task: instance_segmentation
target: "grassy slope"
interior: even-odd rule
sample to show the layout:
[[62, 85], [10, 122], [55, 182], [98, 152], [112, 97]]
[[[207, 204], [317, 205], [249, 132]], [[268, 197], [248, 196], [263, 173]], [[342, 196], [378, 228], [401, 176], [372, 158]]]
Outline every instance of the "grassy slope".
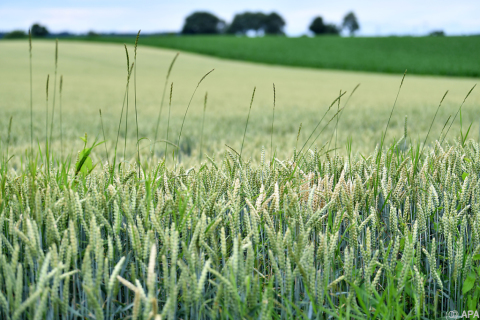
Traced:
[[[200, 147], [200, 136], [204, 94], [208, 90], [208, 98], [203, 151], [212, 154], [223, 153], [226, 144], [240, 151], [253, 86], [257, 87], [243, 152], [258, 159], [262, 145], [269, 151], [273, 100], [272, 81], [276, 86], [276, 106], [273, 142], [281, 159], [287, 157], [295, 145], [299, 124], [303, 123], [299, 144], [302, 145], [340, 89], [350, 91], [360, 82], [360, 87], [350, 101], [339, 123], [338, 144], [343, 154], [348, 136], [353, 138], [353, 151], [370, 152], [384, 130], [402, 75], [393, 75], [271, 66], [220, 59], [186, 53], [181, 53], [169, 79], [174, 82], [169, 139], [176, 142], [187, 104], [198, 81], [208, 70], [215, 69], [200, 86], [189, 110], [182, 136], [184, 150], [191, 149], [192, 162], [196, 161]], [[109, 151], [115, 142], [125, 86], [126, 76], [125, 52], [123, 45], [60, 41], [58, 75], [64, 75], [63, 109], [64, 139], [67, 151], [78, 150], [82, 144], [79, 138], [86, 132], [91, 136], [101, 134], [98, 108], [102, 109]], [[408, 114], [409, 134], [412, 139], [423, 141], [439, 101], [446, 90], [450, 90], [438, 115], [430, 139], [437, 137], [449, 115], [455, 114], [466, 93], [475, 83], [475, 79], [407, 75], [387, 135], [387, 141], [402, 137], [404, 118]], [[5, 143], [9, 117], [13, 115], [12, 138], [12, 152], [19, 155], [30, 145], [28, 43], [24, 41], [0, 41], [0, 129], [1, 140]], [[139, 114], [139, 136], [153, 139], [166, 72], [175, 51], [139, 46], [137, 61], [137, 99]], [[33, 71], [34, 133], [42, 145], [45, 138], [45, 79], [50, 73], [50, 117], [53, 103], [54, 41], [33, 41]], [[471, 136], [478, 136], [478, 107], [480, 103], [480, 91], [474, 90], [463, 109], [464, 127], [473, 122]], [[135, 146], [135, 122], [132, 85], [130, 92], [128, 146]], [[57, 90], [53, 144], [59, 147], [59, 98]], [[168, 102], [163, 110], [159, 133], [160, 140], [166, 137]], [[317, 140], [318, 148], [333, 135], [332, 125]], [[449, 135], [458, 134], [458, 117]], [[122, 127], [119, 147], [122, 155], [124, 131]], [[127, 147], [127, 153], [132, 157], [135, 148]], [[147, 140], [140, 142], [148, 154]], [[97, 151], [103, 156], [104, 146]], [[131, 61], [134, 52], [130, 46]], [[156, 152], [165, 150], [163, 145]]]
[[[480, 50], [480, 37], [393, 37], [371, 38], [343, 38], [339, 37], [295, 38], [275, 37], [253, 38], [226, 36], [188, 36], [184, 37], [168, 36], [146, 36], [141, 38], [140, 44], [158, 47], [169, 48], [232, 59], [280, 65], [349, 70], [368, 71], [391, 73], [401, 73], [406, 69], [413, 74], [421, 74], [476, 77], [480, 77], [480, 60], [477, 55]], [[104, 42], [133, 42], [134, 38], [110, 37], [87, 38], [86, 39]]]

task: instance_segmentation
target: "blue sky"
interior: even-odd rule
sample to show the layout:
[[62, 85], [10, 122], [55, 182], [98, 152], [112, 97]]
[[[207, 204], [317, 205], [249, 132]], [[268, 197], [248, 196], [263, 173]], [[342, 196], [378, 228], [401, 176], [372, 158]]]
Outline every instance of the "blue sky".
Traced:
[[141, 28], [143, 32], [174, 31], [180, 30], [187, 15], [197, 10], [210, 11], [226, 21], [231, 21], [235, 13], [246, 11], [259, 11], [268, 12], [275, 11], [282, 15], [287, 22], [286, 29], [287, 34], [294, 36], [307, 33], [309, 24], [314, 16], [321, 15], [326, 22], [340, 24], [345, 13], [352, 10], [356, 13], [361, 27], [359, 34], [367, 36], [372, 35], [422, 35], [434, 30], [442, 29], [449, 35], [470, 34], [480, 34], [480, 0], [405, 0], [401, 1], [355, 0], [321, 1], [303, 0], [290, 1], [284, 0], [268, 0], [264, 1], [254, 0], [233, 1], [227, 0], [165, 0], [157, 1], [139, 0], [133, 1], [115, 0], [96, 1], [92, 0], [75, 1], [71, 0], [48, 0], [38, 1], [16, 0], [0, 0], [0, 30], [5, 31], [16, 29], [26, 30], [32, 23], [37, 22], [44, 24], [53, 32], [65, 31], [84, 32], [91, 30], [102, 32], [134, 32]]

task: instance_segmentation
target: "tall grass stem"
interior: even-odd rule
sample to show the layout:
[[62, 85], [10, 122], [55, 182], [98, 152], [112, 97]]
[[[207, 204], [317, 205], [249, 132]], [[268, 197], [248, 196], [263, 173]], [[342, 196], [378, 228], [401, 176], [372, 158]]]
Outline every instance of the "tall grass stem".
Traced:
[[[164, 101], [166, 90], [170, 75], [176, 60], [178, 58], [179, 54], [177, 52], [170, 64], [166, 77], [163, 90], [162, 95], [159, 113], [157, 120], [155, 132], [154, 142], [153, 149], [153, 154], [155, 154], [156, 140], [157, 142], [158, 134], [158, 130], [159, 128]], [[168, 139], [168, 125], [167, 127], [167, 141]], [[167, 147], [167, 142], [166, 144], [166, 149]], [[173, 87], [173, 82], [172, 85]], [[165, 156], [166, 158], [166, 153]]]
[[28, 32], [29, 42], [29, 61], [30, 81], [30, 117], [31, 123], [30, 121], [31, 147], [31, 152], [33, 156], [33, 90], [32, 69], [32, 37], [31, 30], [30, 28]]
[[214, 71], [214, 69], [212, 69], [203, 76], [198, 83], [193, 93], [192, 94], [186, 109], [183, 119], [179, 134], [178, 141], [177, 145], [179, 149], [178, 152], [178, 157], [180, 157], [180, 153], [181, 147], [180, 143], [181, 141], [181, 136], [183, 129], [186, 117], [190, 106], [194, 96], [199, 86], [202, 82], [208, 75]]
[[[49, 75], [47, 75], [46, 86], [46, 125], [45, 140], [46, 154], [48, 160], [48, 157], [48, 128], [49, 112], [48, 103], [48, 99], [49, 93], [48, 95], [49, 89]], [[47, 163], [48, 161], [47, 159]], [[48, 163], [47, 164], [48, 167]]]
[[273, 158], [273, 134], [274, 124], [275, 114], [276, 98], [276, 94], [275, 85], [273, 82], [273, 103], [272, 118], [271, 135], [271, 154]]
[[58, 57], [58, 39], [56, 39], [55, 44], [55, 61], [54, 88], [53, 98], [52, 105], [52, 114], [50, 132], [50, 138], [49, 140], [51, 144], [52, 142], [53, 129], [54, 119], [55, 108], [56, 96], [56, 89], [57, 77]]
[[107, 160], [108, 162], [109, 158], [108, 151], [106, 141], [106, 137], [104, 127], [102, 115], [102, 112], [100, 108], [99, 110], [100, 118], [101, 122], [101, 126], [103, 135], [103, 138], [105, 142], [104, 145], [105, 145], [105, 149]]
[[450, 124], [442, 140], [441, 139], [441, 144], [442, 144], [450, 129], [458, 114], [469, 96], [476, 86], [476, 83], [470, 90], [465, 97], [463, 101], [457, 111], [454, 117], [450, 123]]
[[430, 132], [434, 123], [435, 119], [442, 104], [445, 98], [449, 91], [447, 90], [443, 96], [438, 106], [435, 114], [433, 118], [430, 126], [426, 136], [424, 140], [422, 148], [420, 154], [422, 154], [426, 144], [426, 142], [428, 138]]
[[[173, 87], [173, 83], [172, 81], [170, 91], [169, 108], [168, 113], [167, 126], [166, 141], [170, 141], [169, 140], [169, 136], [170, 118], [171, 107], [172, 101]], [[166, 142], [165, 145], [165, 162], [167, 158], [168, 147], [168, 143]]]
[[383, 147], [383, 142], [384, 142], [389, 125], [390, 121], [394, 111], [402, 86], [407, 72], [407, 70], [405, 70], [405, 71], [402, 78], [401, 83], [397, 92], [397, 94], [393, 105], [391, 110], [390, 114], [382, 139], [381, 143]]
[[[124, 146], [123, 159], [123, 161], [126, 161], [126, 151], [128, 132], [128, 121], [129, 101], [129, 80], [127, 81], [126, 99], [125, 126]], [[129, 60], [129, 55], [128, 50], [126, 44], [124, 44], [125, 50], [126, 51], [127, 63], [128, 79], [131, 79], [130, 78], [131, 74], [131, 70], [128, 70]], [[132, 63], [133, 68], [135, 63]]]
[[134, 98], [135, 110], [136, 132], [136, 139], [137, 151], [138, 173], [138, 177], [140, 177], [141, 164], [139, 148], [139, 138], [138, 121], [137, 100], [136, 79], [137, 61], [136, 63], [137, 52], [138, 42], [141, 30], [139, 30], [136, 37], [134, 51], [134, 65], [135, 63], [134, 71]]
[[[118, 128], [117, 135], [114, 152], [114, 157], [113, 162], [115, 167], [116, 162], [117, 150], [120, 133], [125, 104], [126, 104], [128, 89], [129, 89], [129, 85], [130, 75], [132, 71], [134, 65], [133, 62], [130, 68], [131, 69], [127, 69], [127, 80], [126, 85], [123, 102], [122, 105], [121, 114]], [[128, 60], [128, 54], [127, 56], [127, 62]]]
[[311, 133], [298, 153], [300, 154], [303, 150], [315, 132], [322, 122], [325, 117], [332, 107], [346, 92], [344, 92], [333, 101], [327, 109], [320, 120], [317, 124], [313, 131]]
[[63, 152], [64, 148], [63, 141], [63, 121], [62, 102], [62, 98], [63, 80], [63, 75], [61, 75], [60, 78], [59, 96], [59, 100], [60, 124], [60, 130], [61, 148], [61, 157], [63, 160]]
[[241, 149], [240, 154], [240, 158], [241, 158], [243, 150], [246, 134], [248, 126], [251, 110], [255, 94], [256, 90], [256, 87], [254, 87], [253, 91], [249, 108], [249, 110], [246, 123], [245, 126], [244, 133], [242, 141]]
[[205, 94], [204, 102], [203, 115], [201, 133], [200, 150], [199, 156], [199, 160], [201, 161], [203, 153], [203, 140], [204, 130], [205, 116], [207, 103], [208, 93], [207, 91]]

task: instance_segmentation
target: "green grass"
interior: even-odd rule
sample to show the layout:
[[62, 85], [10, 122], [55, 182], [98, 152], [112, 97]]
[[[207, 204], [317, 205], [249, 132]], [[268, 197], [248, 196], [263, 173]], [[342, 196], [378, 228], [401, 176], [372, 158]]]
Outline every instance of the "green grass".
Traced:
[[[328, 36], [312, 38], [304, 37], [297, 38], [277, 37], [252, 38], [229, 36], [144, 36], [140, 42], [144, 45], [174, 49], [230, 59], [280, 65], [328, 69], [334, 69], [379, 72], [400, 74], [407, 68], [411, 74], [442, 75], [451, 76], [480, 77], [480, 60], [477, 55], [480, 50], [480, 36], [450, 37], [388, 37], [366, 38], [362, 37], [352, 38], [334, 37]], [[133, 42], [134, 38], [127, 38], [106, 36], [84, 39], [89, 41], [129, 43]]]

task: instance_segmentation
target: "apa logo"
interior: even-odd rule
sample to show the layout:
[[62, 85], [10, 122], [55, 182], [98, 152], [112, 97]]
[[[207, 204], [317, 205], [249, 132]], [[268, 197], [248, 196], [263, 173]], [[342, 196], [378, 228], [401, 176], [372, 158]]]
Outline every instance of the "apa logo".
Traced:
[[446, 317], [448, 319], [476, 319], [474, 318], [478, 319], [480, 318], [478, 310], [467, 310], [469, 311], [464, 310], [461, 315], [460, 315], [458, 311], [454, 310], [447, 312]]

